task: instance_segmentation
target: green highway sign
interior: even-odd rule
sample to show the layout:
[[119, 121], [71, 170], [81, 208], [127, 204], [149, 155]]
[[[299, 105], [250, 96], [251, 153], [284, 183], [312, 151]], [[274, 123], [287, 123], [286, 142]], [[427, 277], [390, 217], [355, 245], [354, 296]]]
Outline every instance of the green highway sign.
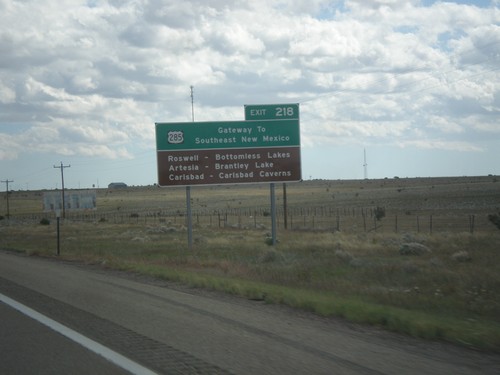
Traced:
[[299, 120], [299, 104], [264, 104], [260, 105], [244, 105], [245, 115], [245, 120], [270, 120], [274, 119], [277, 120], [292, 119]]
[[301, 179], [299, 112], [299, 104], [282, 104], [278, 105], [245, 105], [245, 121], [155, 123], [157, 154], [158, 176], [158, 186], [178, 186], [270, 182], [297, 181]]
[[289, 146], [300, 146], [300, 133], [298, 120], [285, 120], [216, 122], [166, 123], [156, 123], [156, 135], [157, 151], [166, 150], [184, 150], [207, 149], [234, 148], [274, 147]]

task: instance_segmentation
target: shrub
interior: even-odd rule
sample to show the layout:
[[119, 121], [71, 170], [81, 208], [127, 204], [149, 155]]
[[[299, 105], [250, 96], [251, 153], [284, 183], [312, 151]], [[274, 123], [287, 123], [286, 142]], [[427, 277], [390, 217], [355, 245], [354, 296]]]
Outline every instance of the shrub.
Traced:
[[344, 262], [348, 263], [354, 259], [354, 256], [350, 253], [347, 251], [340, 250], [336, 250], [334, 254], [335, 254], [335, 256]]
[[50, 225], [50, 220], [46, 218], [42, 218], [40, 221], [40, 224], [43, 225]]
[[379, 221], [386, 216], [385, 209], [386, 208], [377, 206], [375, 210], [374, 209], [374, 214], [377, 221]]
[[489, 221], [493, 224], [499, 229], [500, 229], [500, 213], [496, 213], [498, 214], [489, 214], [488, 217]]
[[261, 263], [268, 263], [281, 262], [285, 260], [285, 257], [283, 253], [274, 249], [270, 249], [263, 252], [257, 260]]
[[422, 255], [426, 253], [430, 253], [431, 251], [428, 247], [422, 244], [414, 242], [410, 242], [412, 243], [406, 243], [402, 244], [399, 251], [401, 255], [418, 255], [416, 256]]
[[455, 253], [451, 256], [453, 260], [457, 261], [458, 262], [468, 262], [472, 260], [472, 259], [468, 252], [463, 250]]
[[[274, 245], [273, 240], [274, 239], [270, 236], [267, 236], [265, 239], [264, 243], [270, 246], [273, 246]], [[276, 239], [276, 243], [279, 243], [279, 241], [280, 240]]]

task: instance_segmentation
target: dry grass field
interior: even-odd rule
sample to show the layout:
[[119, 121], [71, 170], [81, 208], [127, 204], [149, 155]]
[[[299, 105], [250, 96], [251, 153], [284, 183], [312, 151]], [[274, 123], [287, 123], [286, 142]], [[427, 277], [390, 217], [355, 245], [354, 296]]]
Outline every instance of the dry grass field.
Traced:
[[[286, 184], [286, 229], [332, 230], [354, 233], [362, 231], [405, 232], [427, 233], [449, 231], [469, 231], [495, 232], [496, 228], [489, 221], [487, 216], [500, 211], [500, 182], [497, 176], [479, 177], [429, 178], [399, 178], [376, 180], [317, 180]], [[191, 196], [193, 213], [197, 224], [217, 226], [222, 223], [226, 226], [252, 227], [269, 224], [269, 184], [256, 185], [240, 185], [193, 187]], [[102, 218], [115, 222], [124, 222], [139, 216], [144, 224], [163, 217], [181, 223], [186, 211], [185, 188], [161, 188], [151, 187], [137, 187], [121, 190], [97, 189], [97, 211], [68, 213], [68, 217], [77, 220], [92, 220]], [[10, 193], [10, 213], [13, 218], [35, 220], [48, 215], [42, 213], [42, 191], [19, 192]], [[283, 185], [276, 184], [278, 214], [278, 226], [285, 227]], [[385, 216], [381, 221], [374, 220], [374, 211], [378, 206], [384, 209]], [[0, 215], [6, 215], [5, 191], [0, 196]]]
[[[187, 245], [185, 188], [134, 187], [123, 190], [98, 189], [97, 194], [97, 210], [88, 212], [69, 212], [61, 224], [61, 258], [146, 274], [198, 288], [214, 289], [269, 303], [282, 303], [326, 316], [342, 317], [352, 321], [372, 324], [415, 336], [449, 341], [486, 350], [500, 351], [500, 231], [487, 217], [500, 213], [500, 183], [495, 176], [479, 177], [364, 180], [352, 181], [307, 181], [286, 185], [286, 222], [283, 186], [276, 183], [278, 214], [278, 244], [269, 247], [269, 185], [253, 185], [194, 187], [191, 192], [194, 228], [194, 245], [190, 250]], [[19, 192], [9, 195], [11, 217], [0, 220], [0, 249], [47, 257], [56, 257], [56, 228], [53, 213], [41, 213], [42, 192]], [[0, 209], [5, 210], [5, 194], [2, 194]], [[50, 221], [49, 225], [39, 224], [44, 217]]]

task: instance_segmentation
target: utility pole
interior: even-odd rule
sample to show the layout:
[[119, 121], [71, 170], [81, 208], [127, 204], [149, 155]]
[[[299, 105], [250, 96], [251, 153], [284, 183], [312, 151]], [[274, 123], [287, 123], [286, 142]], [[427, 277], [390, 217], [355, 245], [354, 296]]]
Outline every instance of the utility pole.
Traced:
[[1, 182], [6, 184], [6, 193], [7, 211], [7, 217], [9, 220], [10, 216], [9, 199], [9, 183], [14, 182], [13, 180], [7, 180], [0, 181]]
[[61, 170], [62, 188], [62, 217], [65, 218], [65, 201], [64, 176], [63, 172], [64, 168], [68, 168], [71, 166], [69, 165], [65, 166], [61, 161], [60, 166], [58, 166], [54, 165], [54, 168], [58, 168]]

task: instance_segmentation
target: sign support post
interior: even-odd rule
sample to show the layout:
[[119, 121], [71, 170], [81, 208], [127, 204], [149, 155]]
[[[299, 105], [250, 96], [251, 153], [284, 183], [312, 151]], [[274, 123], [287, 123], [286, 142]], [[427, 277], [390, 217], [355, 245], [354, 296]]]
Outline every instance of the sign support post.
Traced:
[[271, 229], [272, 241], [272, 245], [275, 246], [277, 241], [276, 236], [276, 231], [277, 233], [276, 226], [276, 210], [275, 189], [275, 183], [271, 183], [270, 186], [271, 211]]
[[58, 208], [56, 211], [56, 215], [57, 233], [57, 256], [61, 255], [60, 254], [60, 211]]
[[[276, 105], [270, 104], [272, 105], [245, 105], [245, 120], [253, 120], [255, 121], [291, 119], [296, 120], [298, 126], [299, 121], [299, 108], [298, 104], [290, 104]], [[272, 245], [275, 246], [277, 242], [277, 216], [276, 209], [275, 184], [273, 181], [270, 185], [271, 215], [271, 225]], [[283, 191], [284, 227], [286, 230], [288, 226], [287, 219], [287, 202], [286, 183], [283, 181]]]
[[[188, 242], [188, 250], [192, 250], [193, 241], [192, 232], [192, 220], [191, 197], [191, 186], [189, 185], [187, 186], [186, 187], [186, 200], [187, 220]], [[192, 121], [194, 124], [194, 88], [191, 84], [190, 89], [191, 101], [192, 117]]]
[[188, 247], [190, 251], [192, 248], [193, 243], [192, 228], [192, 220], [191, 199], [191, 186], [186, 186], [186, 199], [187, 219], [188, 243]]
[[283, 208], [284, 224], [284, 228], [285, 230], [288, 229], [288, 220], [287, 215], [288, 217], [287, 202], [287, 194], [286, 183], [283, 183]]

